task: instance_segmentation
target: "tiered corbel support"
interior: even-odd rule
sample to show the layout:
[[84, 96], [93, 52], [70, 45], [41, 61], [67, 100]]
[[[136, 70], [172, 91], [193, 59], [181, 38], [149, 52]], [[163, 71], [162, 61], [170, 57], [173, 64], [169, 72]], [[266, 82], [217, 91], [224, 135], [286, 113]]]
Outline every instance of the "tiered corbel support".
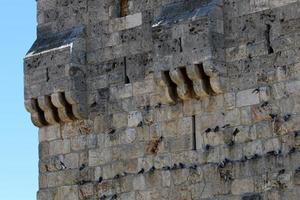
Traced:
[[[169, 71], [159, 72], [156, 77], [161, 90], [160, 94], [162, 103], [176, 103], [176, 97], [182, 100], [188, 100], [193, 98], [200, 99], [208, 96], [220, 94], [224, 92], [224, 81], [222, 81], [221, 73], [218, 66], [214, 66], [212, 61], [206, 61], [199, 64], [195, 64], [184, 67], [178, 67], [173, 69]], [[166, 78], [167, 74], [169, 74], [170, 78]]]
[[79, 102], [79, 98], [84, 98], [80, 94], [76, 94], [72, 92], [55, 92], [51, 96], [47, 95], [41, 96], [37, 98], [32, 98], [25, 101], [25, 106], [28, 112], [30, 112], [32, 121], [36, 126], [41, 127], [54, 124], [71, 122], [75, 120], [87, 119], [87, 110], [85, 104]]

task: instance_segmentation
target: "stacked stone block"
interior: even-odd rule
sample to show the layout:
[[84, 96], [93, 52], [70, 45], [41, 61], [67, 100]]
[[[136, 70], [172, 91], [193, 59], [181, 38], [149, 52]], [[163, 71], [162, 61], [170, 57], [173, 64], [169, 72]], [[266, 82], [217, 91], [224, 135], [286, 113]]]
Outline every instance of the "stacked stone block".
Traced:
[[144, 0], [38, 0], [38, 38], [24, 60], [26, 106], [39, 130], [39, 189], [37, 200], [71, 200], [121, 199], [148, 200], [152, 199], [205, 200], [297, 200], [299, 195], [300, 175], [299, 147], [300, 143], [299, 58], [299, 33], [300, 3], [296, 0]]

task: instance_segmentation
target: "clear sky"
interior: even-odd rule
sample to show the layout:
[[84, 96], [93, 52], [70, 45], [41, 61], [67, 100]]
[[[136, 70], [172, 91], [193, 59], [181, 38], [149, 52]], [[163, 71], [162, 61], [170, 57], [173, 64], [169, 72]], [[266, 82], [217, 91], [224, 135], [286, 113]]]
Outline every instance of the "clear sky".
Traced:
[[36, 36], [36, 0], [0, 0], [0, 93], [0, 185], [0, 200], [32, 200], [36, 199], [36, 194], [38, 186], [38, 136], [37, 129], [31, 123], [29, 115], [24, 109], [23, 98], [23, 58], [29, 48], [34, 41]]

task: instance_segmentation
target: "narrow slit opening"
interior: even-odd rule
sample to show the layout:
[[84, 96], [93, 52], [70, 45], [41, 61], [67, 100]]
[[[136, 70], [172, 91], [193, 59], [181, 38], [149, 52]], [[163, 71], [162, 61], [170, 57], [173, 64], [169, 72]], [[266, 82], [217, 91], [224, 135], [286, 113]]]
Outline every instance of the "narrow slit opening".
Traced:
[[46, 68], [46, 81], [47, 83], [50, 79], [49, 74], [49, 68]]
[[129, 84], [130, 82], [130, 80], [127, 73], [127, 60], [125, 56], [124, 59], [124, 77], [125, 81], [124, 79], [125, 84]]
[[192, 138], [192, 140], [193, 144], [192, 142], [193, 148], [192, 150], [197, 150], [197, 146], [196, 135], [196, 122], [195, 115], [193, 115], [192, 118], [192, 135], [193, 133]]
[[180, 36], [179, 41], [180, 52], [183, 52], [182, 43], [182, 38]]
[[270, 40], [271, 28], [272, 28], [270, 24], [266, 24], [266, 26], [265, 37], [267, 42], [268, 54], [270, 54], [274, 53], [274, 51], [271, 45], [271, 38]]

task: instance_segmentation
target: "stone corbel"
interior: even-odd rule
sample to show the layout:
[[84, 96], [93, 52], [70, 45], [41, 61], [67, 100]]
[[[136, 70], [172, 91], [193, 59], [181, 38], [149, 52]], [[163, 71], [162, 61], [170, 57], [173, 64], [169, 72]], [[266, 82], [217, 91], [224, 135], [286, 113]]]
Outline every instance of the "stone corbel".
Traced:
[[162, 103], [175, 103], [177, 95], [181, 100], [188, 100], [194, 98], [200, 99], [209, 96], [216, 95], [224, 93], [224, 89], [226, 72], [226, 68], [224, 63], [216, 61], [210, 60], [206, 60], [208, 61], [201, 62], [183, 67], [178, 67], [173, 69], [169, 71], [161, 71], [156, 75], [158, 84], [161, 89], [160, 94]]
[[223, 63], [212, 60], [207, 60], [203, 62], [203, 69], [205, 73], [209, 78], [210, 85], [212, 89], [215, 94], [220, 94], [224, 92], [223, 78], [222, 75], [226, 74], [226, 67], [222, 66], [222, 64]]
[[51, 97], [47, 95], [43, 96], [38, 97], [38, 105], [43, 112], [44, 113], [44, 117], [46, 121], [49, 125], [51, 125], [55, 124], [59, 122], [59, 119], [57, 115], [57, 110], [54, 106], [51, 101]]
[[72, 111], [75, 118], [80, 120], [81, 119], [86, 119], [87, 117], [87, 107], [86, 103], [87, 103], [86, 97], [86, 93], [84, 92], [80, 92], [68, 91], [66, 92], [65, 93], [67, 102], [71, 105]]
[[159, 87], [161, 100], [163, 102], [161, 103], [172, 104], [176, 102], [177, 95], [176, 97], [176, 92], [173, 86], [171, 79], [170, 79], [168, 71], [161, 71], [157, 73], [155, 77], [156, 79], [157, 84]]
[[177, 68], [170, 70], [170, 75], [171, 79], [177, 86], [177, 91], [179, 98], [181, 98], [183, 100], [188, 100], [192, 98], [193, 96], [193, 91], [190, 86], [188, 82], [187, 78], [184, 73], [183, 75], [183, 70], [180, 68]]
[[42, 127], [47, 125], [47, 123], [43, 114], [41, 110], [38, 105], [37, 99], [27, 99], [29, 100], [25, 100], [25, 107], [28, 112], [31, 113], [31, 119], [34, 125], [38, 127]]
[[86, 98], [84, 93], [80, 93], [68, 91], [69, 92], [58, 92], [48, 95], [41, 96], [37, 98], [32, 98], [25, 101], [25, 106], [27, 111], [31, 113], [31, 117], [33, 124], [39, 127], [61, 123], [71, 122], [76, 120], [87, 119], [87, 109], [86, 102], [85, 98]]
[[75, 118], [72, 113], [72, 109], [70, 105], [68, 103], [64, 94], [65, 93], [59, 92], [58, 92], [51, 95], [51, 101], [52, 101], [54, 106], [56, 107], [58, 111], [58, 115], [60, 119], [64, 122], [70, 122], [74, 120]]
[[193, 83], [193, 87], [194, 91], [197, 96], [197, 97], [201, 98], [209, 96], [209, 89], [207, 84], [205, 81], [205, 75], [198, 64], [192, 64], [194, 65], [190, 65], [186, 68], [187, 74], [187, 76], [191, 79]]

